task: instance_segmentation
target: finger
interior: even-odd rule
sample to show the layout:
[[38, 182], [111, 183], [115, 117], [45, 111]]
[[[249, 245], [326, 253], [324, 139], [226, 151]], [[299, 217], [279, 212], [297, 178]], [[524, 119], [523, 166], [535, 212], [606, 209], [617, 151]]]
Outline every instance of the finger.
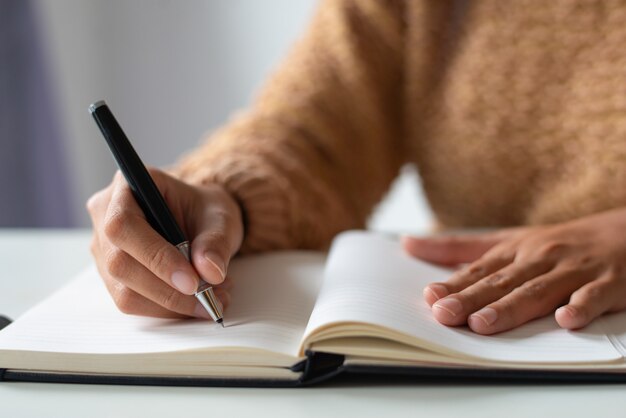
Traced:
[[[164, 284], [157, 278], [152, 275], [142, 266], [134, 261], [137, 273], [132, 271], [132, 260], [120, 260], [119, 264], [124, 270], [119, 273], [119, 280], [111, 276], [111, 271], [116, 272], [115, 268], [100, 273], [106, 283], [112, 283], [126, 289], [108, 287], [116, 303], [125, 313], [148, 316], [169, 317], [177, 317], [190, 316], [202, 318], [210, 318], [210, 316], [194, 297], [182, 295], [182, 306], [169, 306], [181, 296], [172, 289]], [[225, 309], [229, 305], [231, 283], [227, 280], [223, 286], [214, 287], [214, 293]], [[167, 303], [159, 302], [167, 299]], [[151, 279], [151, 284], [145, 278]], [[145, 273], [146, 277], [140, 277]]]
[[87, 200], [86, 204], [86, 208], [90, 216], [95, 228], [99, 224], [98, 220], [99, 221], [103, 218], [109, 203], [112, 191], [111, 186], [101, 190], [94, 194]]
[[190, 316], [210, 318], [210, 316], [194, 296], [185, 295], [165, 283], [129, 255], [118, 248], [111, 246], [104, 257], [104, 264], [106, 268], [105, 277], [110, 278], [133, 292], [119, 291], [112, 295], [122, 312], [147, 315], [145, 309], [151, 311], [155, 310], [143, 301], [138, 306], [130, 306], [132, 302], [137, 302], [139, 296], [169, 311], [185, 316]]
[[125, 314], [141, 316], [145, 316], [161, 318], [186, 318], [187, 316], [174, 312], [168, 310], [147, 299], [125, 286], [117, 283], [112, 290], [111, 286], [107, 286], [114, 302], [119, 310]]
[[494, 233], [490, 233], [473, 235], [447, 236], [441, 236], [425, 237], [421, 238], [406, 236], [402, 238], [402, 243], [403, 247], [410, 255], [428, 262], [448, 266], [454, 266], [460, 264], [473, 262], [482, 256], [494, 246], [510, 236], [513, 230], [504, 230]]
[[216, 296], [221, 304], [222, 306], [222, 311], [225, 311], [228, 307], [230, 305], [231, 297], [230, 293], [227, 291], [223, 291], [218, 288], [215, 291]]
[[109, 276], [107, 271], [98, 263], [97, 268], [104, 283], [114, 302], [120, 311], [127, 314], [165, 318], [184, 318], [184, 315], [170, 311], [160, 306], [140, 295], [121, 283], [118, 282]]
[[184, 256], [171, 244], [162, 237], [149, 225], [134, 198], [128, 186], [120, 182], [114, 188], [103, 226], [104, 234], [111, 244], [138, 261], [157, 277], [170, 286], [187, 295], [195, 293], [199, 282], [199, 278], [195, 270]]
[[468, 325], [474, 332], [487, 335], [511, 329], [536, 318], [544, 316], [552, 312], [577, 289], [586, 282], [587, 276], [583, 273], [563, 268], [556, 268], [525, 283], [500, 299], [490, 304], [469, 316]]
[[234, 284], [231, 278], [227, 275], [226, 279], [221, 284], [217, 286], [213, 286], [214, 289], [221, 290], [229, 291], [233, 289], [234, 285]]
[[440, 322], [446, 325], [461, 325], [466, 323], [469, 315], [489, 304], [502, 298], [524, 283], [548, 271], [551, 267], [547, 263], [537, 264], [529, 264], [511, 263], [499, 270], [481, 279], [460, 291], [437, 301], [432, 307], [434, 317]]
[[561, 327], [568, 329], [576, 329], [581, 328], [587, 325], [596, 318], [616, 307], [616, 298], [623, 298], [623, 285], [612, 277], [607, 275], [585, 285], [574, 292], [571, 296], [568, 304], [557, 309], [555, 313], [555, 319]]
[[452, 294], [460, 291], [513, 262], [514, 258], [514, 252], [508, 249], [495, 249], [470, 265], [456, 272], [445, 282], [438, 282], [427, 285], [423, 292], [426, 300], [431, 306], [440, 299]]
[[232, 208], [215, 205], [207, 208], [202, 217], [198, 222], [193, 233], [195, 237], [192, 242], [192, 261], [200, 276], [209, 283], [214, 285], [222, 283], [226, 277], [228, 266], [232, 257], [240, 248], [243, 236], [241, 216], [237, 207]]

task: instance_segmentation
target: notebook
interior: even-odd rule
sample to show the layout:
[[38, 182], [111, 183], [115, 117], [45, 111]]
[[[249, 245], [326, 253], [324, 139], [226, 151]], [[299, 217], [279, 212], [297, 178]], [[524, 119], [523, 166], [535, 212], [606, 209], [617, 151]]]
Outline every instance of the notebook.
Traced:
[[170, 320], [126, 315], [118, 311], [93, 267], [0, 331], [0, 378], [4, 380], [165, 385], [298, 386], [313, 384], [341, 374], [359, 373], [375, 379], [383, 375], [398, 374], [420, 377], [429, 376], [550, 380], [626, 381], [626, 313], [604, 316], [582, 330], [570, 331], [559, 328], [552, 316], [530, 322], [514, 330], [491, 336], [480, 336], [463, 327], [447, 327], [436, 322], [422, 296], [422, 289], [428, 282], [445, 280], [451, 272], [406, 256], [396, 238], [360, 230], [339, 234], [328, 253], [286, 251], [238, 258], [232, 261], [229, 273], [234, 284], [231, 294], [231, 303], [224, 316], [225, 328], [206, 320]]

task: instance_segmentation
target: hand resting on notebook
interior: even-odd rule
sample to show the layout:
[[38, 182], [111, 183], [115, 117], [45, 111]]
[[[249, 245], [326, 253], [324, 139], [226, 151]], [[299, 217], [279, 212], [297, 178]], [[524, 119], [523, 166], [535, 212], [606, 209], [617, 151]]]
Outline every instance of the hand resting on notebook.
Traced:
[[[450, 266], [468, 264], [445, 282], [431, 284], [424, 289], [424, 297], [432, 307], [434, 317], [443, 324], [452, 326], [466, 324], [478, 334], [491, 334], [511, 329], [531, 320], [554, 312], [560, 327], [571, 329], [581, 328], [603, 313], [626, 309], [626, 209], [617, 209], [554, 225], [512, 228], [486, 234], [419, 238], [405, 237], [403, 244], [408, 253], [427, 261]], [[149, 226], [121, 175], [117, 174], [110, 186], [94, 195], [87, 204], [94, 226], [92, 249], [100, 274], [120, 310], [132, 314], [163, 317], [207, 316], [192, 296], [200, 276], [216, 286], [217, 297], [226, 304], [229, 298], [225, 274], [230, 258], [239, 250], [243, 237], [243, 226], [240, 208], [231, 195], [218, 185], [194, 186], [183, 182], [161, 171], [152, 169], [151, 173], [178, 221], [191, 241], [193, 266]]]
[[125, 313], [161, 317], [175, 317], [192, 316], [208, 318], [208, 313], [197, 301], [193, 295], [201, 277], [213, 285], [216, 295], [225, 306], [228, 302], [229, 281], [225, 281], [227, 267], [230, 259], [239, 249], [243, 236], [243, 225], [239, 206], [223, 188], [217, 185], [195, 186], [185, 183], [159, 170], [151, 169], [150, 173], [179, 224], [191, 242], [193, 267], [181, 254], [149, 225], [131, 193], [128, 184], [118, 172], [110, 185], [91, 197], [87, 204], [94, 228], [91, 248], [99, 271], [118, 308]]
[[431, 306], [436, 319], [446, 325], [468, 325], [474, 331], [481, 334], [492, 334], [513, 328], [535, 318], [554, 313], [559, 326], [569, 329], [581, 328], [603, 313], [624, 310], [626, 304], [626, 209], [617, 209], [554, 225], [513, 228], [480, 235], [421, 238], [405, 237], [403, 244], [407, 252], [426, 261], [447, 265], [469, 264], [458, 271], [446, 282], [429, 284], [424, 290], [424, 297]]

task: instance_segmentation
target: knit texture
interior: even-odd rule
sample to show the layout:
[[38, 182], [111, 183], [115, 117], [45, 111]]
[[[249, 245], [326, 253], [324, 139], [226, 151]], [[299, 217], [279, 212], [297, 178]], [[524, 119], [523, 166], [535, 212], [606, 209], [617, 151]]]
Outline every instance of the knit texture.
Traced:
[[415, 163], [440, 227], [462, 228], [554, 223], [626, 205], [626, 0], [492, 0], [470, 1], [421, 0], [407, 1], [355, 0], [327, 0], [321, 3], [311, 24], [251, 106], [181, 161], [177, 173], [189, 183], [222, 183], [240, 202], [248, 220], [243, 251], [258, 251], [282, 248], [323, 248], [339, 230], [361, 227], [404, 163]]

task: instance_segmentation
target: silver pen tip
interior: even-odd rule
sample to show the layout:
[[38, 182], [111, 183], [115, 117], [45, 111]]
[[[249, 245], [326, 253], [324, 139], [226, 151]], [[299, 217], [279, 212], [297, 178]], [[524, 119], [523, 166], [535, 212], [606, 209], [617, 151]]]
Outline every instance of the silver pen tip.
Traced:
[[216, 321], [216, 322], [220, 324], [222, 327], [223, 328], [225, 327], [223, 321], [223, 319], [221, 318]]

